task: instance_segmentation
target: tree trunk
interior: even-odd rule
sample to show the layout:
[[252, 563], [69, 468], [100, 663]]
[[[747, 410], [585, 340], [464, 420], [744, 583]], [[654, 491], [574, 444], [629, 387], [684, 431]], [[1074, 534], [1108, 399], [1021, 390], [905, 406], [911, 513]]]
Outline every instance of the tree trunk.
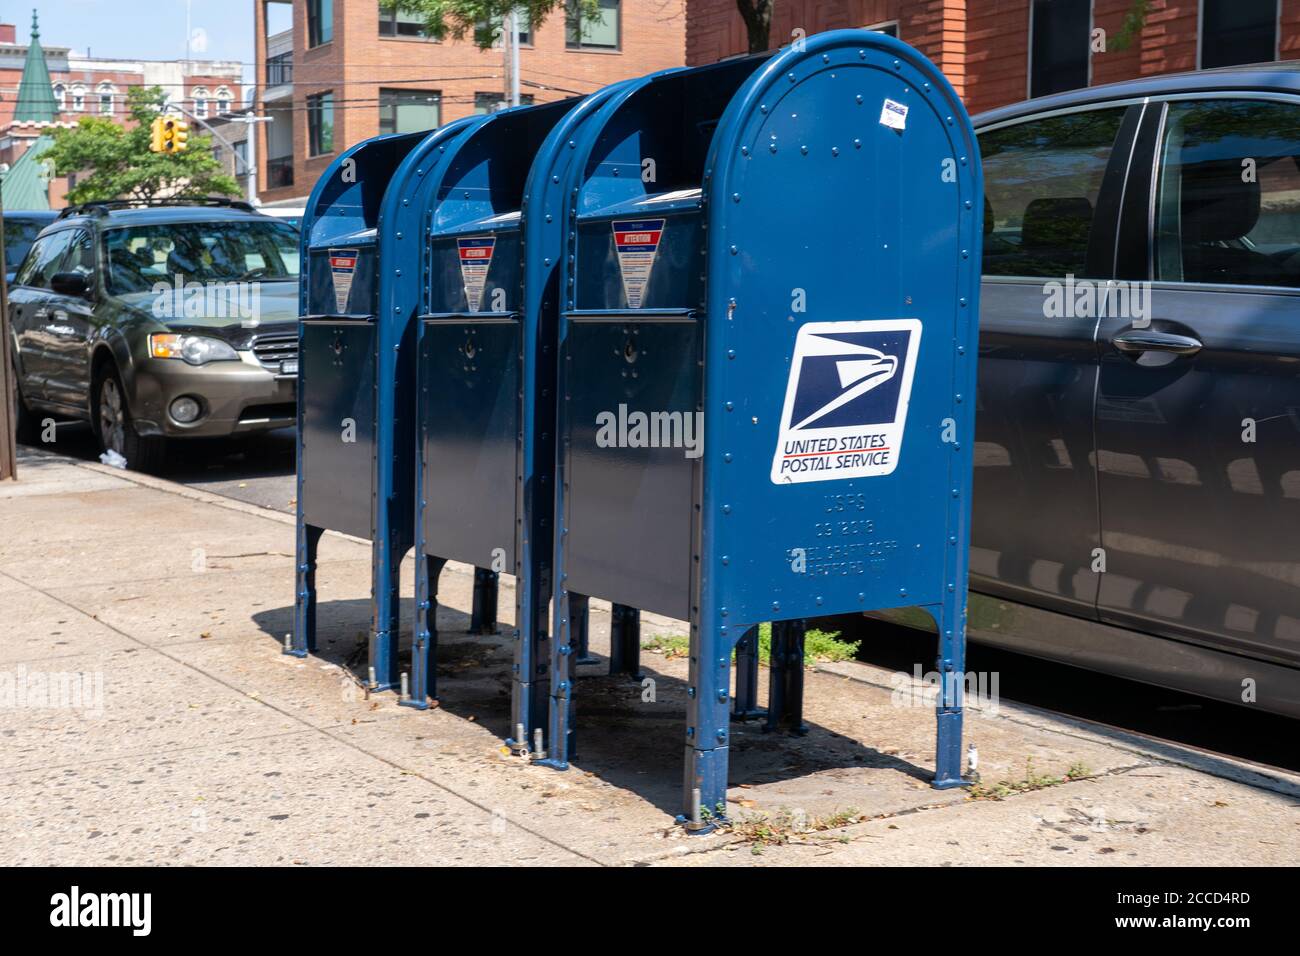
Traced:
[[766, 52], [770, 46], [770, 31], [774, 0], [736, 0], [738, 10], [747, 28], [750, 53]]

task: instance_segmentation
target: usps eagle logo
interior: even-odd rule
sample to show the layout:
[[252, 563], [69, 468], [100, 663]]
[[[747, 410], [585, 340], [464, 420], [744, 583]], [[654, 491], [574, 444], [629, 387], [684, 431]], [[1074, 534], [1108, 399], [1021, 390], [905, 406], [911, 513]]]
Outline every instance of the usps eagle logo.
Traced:
[[807, 323], [800, 328], [796, 338], [770, 480], [779, 484], [870, 477], [891, 474], [897, 466], [904, 438], [907, 410], [921, 335], [921, 323], [914, 319]]

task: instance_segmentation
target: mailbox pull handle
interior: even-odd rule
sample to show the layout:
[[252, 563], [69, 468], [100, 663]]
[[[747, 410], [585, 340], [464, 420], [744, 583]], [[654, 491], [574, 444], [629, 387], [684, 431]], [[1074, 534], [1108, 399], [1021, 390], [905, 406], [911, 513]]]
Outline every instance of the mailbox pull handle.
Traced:
[[1202, 342], [1195, 337], [1146, 328], [1126, 331], [1112, 337], [1111, 342], [1118, 351], [1128, 353], [1138, 353], [1148, 351], [1168, 352], [1186, 356], [1194, 355], [1202, 349]]

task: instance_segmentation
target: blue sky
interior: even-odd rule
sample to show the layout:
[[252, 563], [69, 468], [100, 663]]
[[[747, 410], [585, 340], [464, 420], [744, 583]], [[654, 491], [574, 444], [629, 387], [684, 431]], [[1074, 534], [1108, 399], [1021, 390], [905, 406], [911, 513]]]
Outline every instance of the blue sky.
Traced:
[[[42, 43], [48, 46], [67, 46], [80, 53], [109, 58], [173, 59], [184, 58], [186, 39], [186, 0], [28, 0], [16, 3], [11, 0], [0, 0], [0, 21], [17, 24], [17, 41], [25, 44], [29, 38], [32, 8], [38, 10]], [[238, 60], [250, 64], [254, 57], [253, 4], [250, 0], [190, 0], [192, 30], [203, 30], [207, 50], [191, 52], [194, 58]]]

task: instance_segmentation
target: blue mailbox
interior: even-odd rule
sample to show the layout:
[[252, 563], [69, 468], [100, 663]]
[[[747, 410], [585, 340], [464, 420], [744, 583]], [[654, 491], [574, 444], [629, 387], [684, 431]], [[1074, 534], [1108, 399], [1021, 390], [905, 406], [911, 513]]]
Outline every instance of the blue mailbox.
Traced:
[[[549, 534], [549, 483], [543, 487], [543, 508], [531, 509], [531, 501], [554, 468], [544, 460], [553, 452], [553, 374], [537, 379], [538, 351], [545, 348], [553, 365], [554, 322], [539, 330], [540, 301], [526, 298], [522, 215], [529, 173], [539, 147], [580, 101], [574, 99], [495, 113], [450, 147], [430, 182], [423, 254], [424, 284], [417, 330], [416, 475], [416, 628], [408, 705], [423, 709], [436, 694], [437, 596], [439, 574], [447, 559], [476, 564], [480, 576], [506, 571], [516, 574], [516, 635], [531, 633], [539, 602], [543, 618], [548, 598], [549, 553], [539, 563], [533, 535]], [[516, 711], [530, 712], [529, 682], [521, 678], [531, 659], [525, 648], [516, 652]]]
[[[418, 330], [417, 581], [417, 616], [409, 705], [423, 708], [436, 693], [437, 579], [445, 560], [454, 559], [516, 574], [516, 620], [510, 745], [520, 752], [535, 748], [547, 725], [549, 655], [547, 648], [553, 542], [555, 435], [555, 366], [559, 262], [564, 252], [565, 184], [577, 133], [625, 82], [583, 98], [499, 113], [461, 139], [444, 165], [428, 230], [426, 299]], [[635, 671], [639, 646], [636, 609], [617, 607], [612, 671]], [[582, 628], [574, 628], [577, 642], [586, 643]]]
[[[398, 683], [399, 565], [413, 544], [414, 406], [414, 320], [421, 298], [420, 257], [423, 188], [452, 145], [482, 120], [470, 117], [431, 132], [377, 137], [346, 150], [331, 164], [314, 187], [303, 222], [299, 339], [297, 487], [297, 572], [295, 630], [288, 652], [301, 657], [316, 648], [316, 551], [322, 532], [333, 529], [372, 541], [371, 631], [369, 645], [370, 685], [379, 690]], [[476, 581], [476, 606], [490, 610], [494, 605], [495, 576]], [[479, 620], [474, 626], [492, 627], [492, 620]]]
[[[915, 49], [876, 32], [838, 31], [810, 38], [778, 53], [658, 76], [613, 95], [578, 133], [568, 186], [567, 250], [560, 269], [555, 575], [549, 765], [564, 769], [574, 750], [573, 595], [590, 595], [688, 620], [691, 628], [683, 810], [688, 827], [701, 831], [726, 812], [731, 660], [737, 645], [752, 659], [754, 626], [774, 620], [769, 725], [801, 729], [802, 619], [900, 606], [924, 606], [939, 622], [938, 667], [945, 679], [939, 702], [935, 787], [957, 786], [961, 779], [959, 679], [963, 669], [982, 202], [978, 148], [963, 106], [939, 71]], [[752, 660], [738, 674], [737, 698], [752, 694]]]

